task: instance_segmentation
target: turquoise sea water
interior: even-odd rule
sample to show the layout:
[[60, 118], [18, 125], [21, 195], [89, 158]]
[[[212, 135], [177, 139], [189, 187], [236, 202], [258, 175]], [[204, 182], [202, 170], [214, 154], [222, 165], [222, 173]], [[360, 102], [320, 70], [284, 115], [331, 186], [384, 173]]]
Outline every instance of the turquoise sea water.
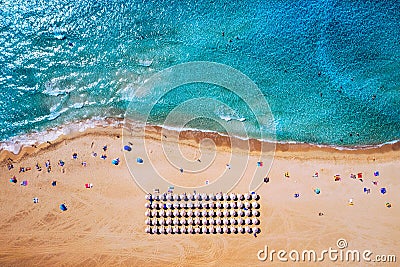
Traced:
[[[400, 1], [275, 1], [238, 1], [234, 3], [215, 1], [36, 1], [0, 0], [0, 140], [74, 121], [96, 117], [122, 117], [129, 103], [129, 90], [140, 86], [150, 75], [176, 64], [193, 61], [210, 61], [225, 64], [242, 72], [255, 82], [268, 102], [275, 119], [277, 140], [341, 146], [375, 145], [400, 139]], [[158, 102], [153, 111], [153, 121], [161, 124], [168, 113], [182, 102], [198, 97], [210, 97], [235, 108], [236, 116], [245, 118], [249, 136], [256, 136], [251, 130], [255, 123], [247, 106], [226, 90], [214, 86], [188, 85], [176, 89]], [[223, 107], [214, 106], [213, 110], [216, 120], [198, 120], [187, 126], [203, 130], [219, 130], [218, 119], [230, 116]], [[185, 109], [184, 112], [201, 114], [201, 107]], [[140, 111], [140, 100], [134, 107]]]

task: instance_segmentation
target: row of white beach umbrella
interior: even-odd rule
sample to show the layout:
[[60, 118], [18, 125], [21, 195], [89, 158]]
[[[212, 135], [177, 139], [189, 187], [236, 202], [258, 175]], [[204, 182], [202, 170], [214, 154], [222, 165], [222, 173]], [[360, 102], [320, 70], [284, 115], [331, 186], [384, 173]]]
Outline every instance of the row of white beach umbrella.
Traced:
[[220, 210], [221, 209], [213, 210], [198, 210], [200, 209], [194, 210], [165, 210], [152, 210], [148, 209], [145, 213], [145, 217], [244, 217], [244, 216], [248, 217], [253, 216], [258, 217], [261, 213], [257, 210], [253, 209], [253, 210], [248, 209], [246, 210], [240, 209], [236, 210], [234, 209], [226, 210], [228, 209]]
[[249, 233], [249, 234], [253, 233], [255, 234], [260, 233], [260, 228], [256, 227], [244, 226], [245, 227], [240, 226], [236, 227], [232, 226], [228, 227], [229, 226], [215, 226], [217, 227], [211, 226], [208, 227], [204, 226], [200, 227], [186, 226], [166, 226], [168, 227], [162, 226], [158, 227], [156, 226], [152, 227], [148, 225], [145, 229], [145, 233], [156, 234], [173, 234], [171, 233], [178, 234], [214, 234], [218, 233], [220, 234], [225, 233], [229, 234], [232, 233], [236, 234], [237, 233]]
[[191, 194], [191, 193], [186, 194], [186, 193], [180, 194], [164, 193], [166, 194], [156, 195], [148, 194], [145, 196], [146, 200], [165, 201], [186, 201], [193, 200], [191, 201], [198, 200], [208, 201], [227, 200], [225, 201], [234, 200], [232, 201], [239, 200], [259, 200], [259, 195], [253, 191], [252, 193], [247, 193], [243, 194], [237, 193], [238, 194], [232, 193], [228, 194], [226, 193], [208, 194], [204, 193], [198, 194], [200, 193], [195, 193]]
[[251, 208], [256, 209], [260, 207], [259, 203], [256, 201], [249, 202], [251, 201], [220, 202], [220, 201], [204, 203], [202, 202], [190, 202], [192, 201], [184, 202], [167, 202], [165, 203], [153, 201], [145, 203], [145, 208], [152, 209], [202, 209], [206, 209], [223, 208], [227, 209], [231, 208], [235, 209], [236, 208], [240, 208], [238, 209], [244, 208], [248, 209]]
[[248, 217], [246, 218], [229, 218], [231, 219], [225, 218], [212, 218], [208, 219], [204, 218], [200, 219], [201, 218], [165, 218], [158, 219], [154, 218], [147, 218], [144, 224], [153, 226], [162, 225], [259, 225], [261, 221], [257, 218], [253, 217], [253, 218]]

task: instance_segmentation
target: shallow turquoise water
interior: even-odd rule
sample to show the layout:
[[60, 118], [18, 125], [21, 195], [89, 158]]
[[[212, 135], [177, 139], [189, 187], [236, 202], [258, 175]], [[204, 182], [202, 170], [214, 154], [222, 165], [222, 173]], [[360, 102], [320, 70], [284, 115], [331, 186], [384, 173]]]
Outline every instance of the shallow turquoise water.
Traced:
[[[221, 1], [112, 1], [26, 1], [0, 1], [0, 139], [4, 140], [20, 134], [44, 129], [67, 122], [93, 117], [122, 116], [129, 102], [129, 89], [137, 87], [152, 74], [176, 64], [193, 61], [211, 61], [226, 64], [241, 71], [256, 83], [268, 101], [275, 119], [278, 140], [345, 146], [378, 144], [400, 139], [400, 1], [280, 1], [228, 3]], [[159, 102], [154, 108], [152, 120], [162, 124], [165, 117], [172, 109], [188, 99], [204, 96], [219, 100], [235, 108], [239, 117], [245, 117], [247, 134], [257, 138], [256, 123], [247, 107], [227, 91], [217, 87], [188, 85], [178, 88]], [[217, 121], [198, 120], [187, 126], [198, 129], [223, 131]], [[223, 108], [216, 106], [213, 116], [217, 118], [227, 115]], [[190, 108], [184, 112], [201, 113], [201, 109]], [[140, 111], [140, 100], [135, 107]]]

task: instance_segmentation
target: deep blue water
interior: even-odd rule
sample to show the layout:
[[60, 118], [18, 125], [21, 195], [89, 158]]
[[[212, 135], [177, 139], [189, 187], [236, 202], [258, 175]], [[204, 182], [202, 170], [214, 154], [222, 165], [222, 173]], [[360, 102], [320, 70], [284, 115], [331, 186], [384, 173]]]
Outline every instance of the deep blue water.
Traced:
[[[129, 103], [129, 90], [140, 86], [142, 82], [156, 72], [180, 63], [195, 61], [210, 61], [225, 64], [242, 72], [253, 80], [261, 90], [269, 104], [275, 120], [278, 140], [334, 145], [373, 145], [400, 139], [400, 1], [394, 1], [260, 1], [239, 1], [232, 3], [221, 1], [52, 1], [0, 1], [0, 139], [4, 140], [17, 135], [87, 118], [122, 116]], [[182, 102], [195, 97], [208, 97], [219, 100], [235, 108], [238, 116], [247, 118], [248, 130], [255, 123], [245, 105], [221, 88], [189, 85], [175, 90], [156, 105], [154, 111], [154, 121], [161, 123], [167, 114]], [[189, 126], [205, 130], [220, 130], [217, 123], [194, 122]], [[226, 115], [221, 107], [215, 106], [215, 118]], [[201, 114], [201, 108], [185, 111]], [[246, 134], [255, 136], [251, 131]], [[140, 104], [133, 107], [140, 109]]]

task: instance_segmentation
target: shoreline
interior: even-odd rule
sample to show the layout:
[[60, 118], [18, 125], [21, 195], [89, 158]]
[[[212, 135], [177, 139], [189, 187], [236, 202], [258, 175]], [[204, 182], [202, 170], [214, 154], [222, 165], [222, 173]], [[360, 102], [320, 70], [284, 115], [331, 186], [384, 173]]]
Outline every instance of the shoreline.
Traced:
[[[201, 141], [205, 139], [211, 139], [218, 150], [227, 151], [231, 149], [231, 140], [235, 139], [235, 143], [239, 147], [233, 147], [233, 151], [254, 154], [259, 153], [262, 144], [275, 147], [275, 157], [302, 159], [315, 159], [338, 160], [352, 158], [361, 160], [374, 161], [378, 159], [387, 161], [391, 161], [395, 159], [400, 159], [400, 141], [394, 141], [375, 146], [361, 147], [340, 147], [305, 143], [287, 142], [278, 142], [274, 143], [252, 139], [244, 139], [237, 137], [230, 138], [229, 136], [210, 131], [203, 131], [192, 129], [183, 129], [179, 134], [179, 143], [193, 147], [198, 147]], [[28, 156], [35, 155], [46, 149], [50, 149], [55, 148], [62, 143], [89, 135], [98, 136], [111, 136], [123, 139], [123, 131], [128, 129], [124, 125], [124, 120], [116, 118], [106, 118], [101, 120], [96, 120], [90, 119], [83, 121], [65, 124], [45, 131], [22, 135], [26, 143], [19, 140], [20, 136], [13, 137], [10, 141], [0, 142], [0, 162], [4, 162], [8, 160], [18, 161]], [[145, 134], [146, 138], [160, 141], [163, 135], [176, 135], [176, 129], [169, 127], [164, 127], [153, 125], [147, 125]], [[128, 130], [132, 133], [138, 130], [138, 127]], [[170, 142], [167, 138], [163, 140]]]

